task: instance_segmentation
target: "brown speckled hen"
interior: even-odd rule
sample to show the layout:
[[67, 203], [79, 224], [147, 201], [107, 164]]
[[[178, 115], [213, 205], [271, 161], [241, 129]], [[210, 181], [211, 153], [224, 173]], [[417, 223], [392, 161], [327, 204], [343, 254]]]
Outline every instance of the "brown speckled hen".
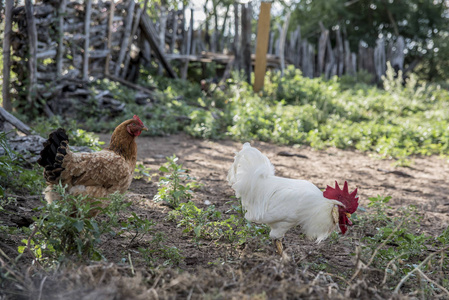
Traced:
[[[89, 197], [87, 198], [101, 200], [114, 192], [125, 193], [130, 185], [132, 180], [137, 158], [137, 149], [136, 138], [141, 134], [142, 130], [148, 130], [137, 116], [132, 119], [125, 121], [116, 127], [112, 135], [110, 143], [108, 147], [100, 151], [92, 153], [75, 153], [70, 151], [69, 146], [69, 139], [64, 129], [60, 128], [50, 134], [49, 138], [44, 144], [44, 149], [41, 151], [38, 163], [45, 168], [44, 172], [44, 176], [47, 183], [47, 187], [44, 192], [46, 201], [50, 203], [59, 198], [58, 194], [54, 192], [54, 186], [60, 183], [66, 187], [66, 191], [70, 194], [75, 196], [81, 194]], [[102, 208], [108, 204], [103, 204]]]

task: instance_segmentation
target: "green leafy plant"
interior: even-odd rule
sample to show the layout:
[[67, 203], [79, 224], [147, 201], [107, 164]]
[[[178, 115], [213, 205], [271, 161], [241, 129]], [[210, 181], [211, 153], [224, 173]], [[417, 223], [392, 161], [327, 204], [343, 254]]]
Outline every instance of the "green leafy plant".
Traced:
[[152, 175], [150, 174], [151, 168], [147, 167], [143, 164], [137, 164], [135, 168], [134, 175], [134, 179], [140, 180], [139, 179], [145, 178], [149, 181], [151, 181]]
[[198, 188], [199, 184], [190, 177], [187, 170], [183, 169], [182, 164], [177, 164], [178, 158], [174, 155], [171, 157], [167, 157], [167, 163], [160, 167], [159, 171], [167, 174], [159, 178], [158, 187], [159, 185], [158, 193], [153, 197], [156, 202], [162, 201], [172, 208], [177, 208], [181, 202], [191, 199], [192, 195], [192, 189]]
[[[19, 246], [19, 252], [22, 253], [28, 248], [35, 256], [38, 261], [45, 264], [51, 265], [57, 262], [64, 262], [67, 258], [90, 259], [99, 260], [103, 257], [98, 247], [101, 242], [101, 236], [106, 233], [115, 235], [114, 229], [120, 225], [119, 220], [118, 213], [131, 204], [123, 202], [123, 196], [119, 194], [112, 194], [109, 199], [105, 199], [94, 201], [85, 196], [74, 196], [67, 194], [64, 187], [61, 184], [56, 187], [56, 192], [60, 195], [61, 199], [52, 202], [39, 207], [40, 217], [32, 217], [35, 222], [33, 226], [33, 231], [28, 240], [23, 240], [24, 246]], [[98, 209], [107, 216], [106, 220], [100, 221], [92, 217], [92, 213]], [[102, 208], [101, 201], [107, 201], [109, 206]]]
[[147, 264], [151, 267], [157, 266], [158, 259], [163, 259], [164, 261], [163, 265], [166, 266], [178, 265], [184, 258], [180, 253], [178, 248], [174, 247], [175, 246], [169, 247], [164, 244], [165, 240], [162, 233], [155, 233], [152, 239], [148, 243], [145, 248], [141, 247], [140, 246], [139, 251], [142, 255]]
[[184, 227], [183, 232], [187, 234], [192, 234], [197, 241], [201, 239], [220, 241], [224, 241], [238, 245], [246, 243], [249, 239], [256, 238], [263, 242], [267, 240], [269, 231], [267, 226], [263, 225], [255, 225], [249, 222], [243, 217], [242, 212], [241, 205], [232, 205], [232, 209], [228, 211], [224, 214], [215, 209], [215, 205], [211, 205], [204, 209], [199, 208], [191, 201], [183, 203], [177, 208], [169, 213], [168, 220], [176, 222], [178, 227]]
[[143, 219], [139, 217], [136, 213], [132, 212], [130, 217], [128, 217], [126, 221], [120, 222], [121, 230], [118, 234], [121, 234], [125, 232], [134, 232], [130, 234], [132, 237], [129, 243], [130, 245], [134, 242], [138, 242], [143, 239], [145, 235], [149, 234], [152, 230], [152, 228], [155, 224], [154, 222], [147, 219]]

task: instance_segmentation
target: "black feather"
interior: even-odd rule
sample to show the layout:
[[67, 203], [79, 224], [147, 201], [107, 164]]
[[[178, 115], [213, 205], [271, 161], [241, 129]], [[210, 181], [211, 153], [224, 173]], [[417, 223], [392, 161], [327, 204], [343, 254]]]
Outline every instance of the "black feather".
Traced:
[[61, 166], [63, 162], [64, 158], [67, 153], [67, 149], [69, 144], [69, 140], [65, 130], [60, 128], [50, 133], [48, 140], [43, 143], [44, 148], [40, 153], [40, 157], [37, 162], [45, 168], [44, 174], [45, 178], [49, 181], [53, 181], [57, 180], [63, 170], [64, 170]]

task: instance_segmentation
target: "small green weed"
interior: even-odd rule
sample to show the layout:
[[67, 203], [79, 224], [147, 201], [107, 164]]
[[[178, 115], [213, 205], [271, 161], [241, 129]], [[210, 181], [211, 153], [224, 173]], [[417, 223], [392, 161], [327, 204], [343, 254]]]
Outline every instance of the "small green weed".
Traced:
[[138, 180], [146, 177], [147, 181], [151, 181], [152, 175], [150, 174], [151, 168], [147, 167], [143, 164], [137, 164], [134, 173], [134, 179]]
[[130, 217], [128, 217], [126, 222], [121, 222], [121, 231], [117, 234], [119, 235], [125, 232], [134, 232], [130, 241], [129, 244], [131, 244], [134, 242], [138, 242], [143, 239], [143, 237], [151, 232], [152, 228], [155, 224], [154, 222], [149, 220], [140, 218], [136, 213], [132, 212]]
[[169, 266], [178, 265], [184, 258], [180, 253], [178, 248], [173, 246], [169, 247], [163, 244], [165, 241], [164, 237], [162, 233], [156, 233], [152, 239], [149, 243], [147, 247], [143, 248], [139, 248], [139, 251], [143, 256], [145, 260], [150, 267], [154, 267], [157, 266], [158, 259], [164, 259], [163, 266]]
[[167, 163], [160, 167], [159, 171], [168, 174], [159, 178], [159, 186], [158, 193], [153, 197], [156, 202], [162, 201], [172, 208], [177, 208], [180, 204], [180, 203], [191, 199], [192, 195], [192, 190], [199, 187], [199, 184], [190, 177], [187, 170], [182, 168], [182, 164], [177, 164], [178, 158], [174, 155], [171, 157], [167, 157]]

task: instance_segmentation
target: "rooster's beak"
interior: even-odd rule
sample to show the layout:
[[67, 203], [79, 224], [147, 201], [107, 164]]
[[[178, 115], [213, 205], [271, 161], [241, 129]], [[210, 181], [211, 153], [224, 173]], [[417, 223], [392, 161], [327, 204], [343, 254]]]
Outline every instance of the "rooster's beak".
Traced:
[[345, 213], [348, 218], [348, 220], [351, 216], [351, 214], [347, 213]]

